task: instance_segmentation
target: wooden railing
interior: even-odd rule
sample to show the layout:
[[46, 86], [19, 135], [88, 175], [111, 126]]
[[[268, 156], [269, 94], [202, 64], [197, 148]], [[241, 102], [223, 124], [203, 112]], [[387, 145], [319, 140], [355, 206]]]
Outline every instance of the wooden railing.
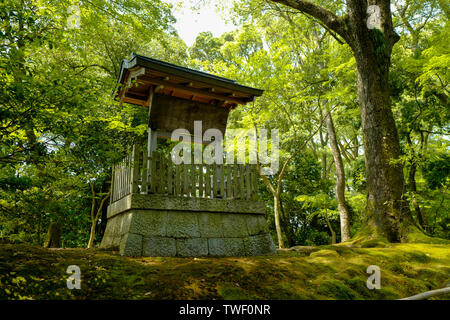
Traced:
[[112, 171], [111, 194], [111, 202], [117, 201], [132, 192], [131, 186], [132, 176], [132, 156], [131, 154], [125, 158], [122, 162], [118, 164], [113, 166]]
[[256, 165], [228, 164], [221, 165], [217, 164], [184, 164], [176, 165], [169, 159], [170, 155], [153, 152], [151, 159], [147, 155], [147, 150], [135, 145], [132, 154], [124, 159], [120, 164], [113, 167], [112, 192], [111, 202], [116, 201], [131, 193], [152, 194], [200, 198], [247, 199], [257, 199], [257, 184], [258, 174], [256, 170]]

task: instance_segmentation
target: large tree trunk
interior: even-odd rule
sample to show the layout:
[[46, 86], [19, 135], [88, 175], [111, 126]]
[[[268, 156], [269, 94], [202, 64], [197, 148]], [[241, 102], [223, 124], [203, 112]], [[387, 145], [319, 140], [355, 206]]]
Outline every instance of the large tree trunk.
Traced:
[[44, 245], [45, 248], [60, 248], [61, 246], [61, 239], [62, 227], [60, 223], [58, 222], [52, 222], [49, 227], [48, 231]]
[[372, 4], [376, 4], [380, 9], [381, 30], [377, 28], [369, 29], [367, 25], [367, 4], [363, 1], [353, 1], [349, 9], [349, 22], [352, 27], [351, 44], [356, 61], [357, 71], [357, 83], [365, 151], [366, 174], [367, 180], [367, 201], [366, 214], [367, 224], [373, 229], [374, 233], [385, 237], [392, 242], [398, 242], [405, 239], [407, 232], [405, 216], [410, 214], [408, 204], [403, 200], [404, 186], [404, 181], [402, 165], [392, 163], [400, 157], [400, 148], [399, 139], [390, 103], [389, 76], [390, 58], [392, 47], [398, 38], [393, 29], [389, 1], [368, 1]]
[[409, 213], [409, 209], [403, 198], [404, 188], [404, 179], [401, 165], [392, 163], [393, 160], [397, 160], [400, 155], [399, 139], [390, 104], [389, 85], [389, 55], [382, 49], [383, 43], [379, 30], [365, 30], [358, 34], [361, 43], [355, 51], [358, 79], [358, 90], [364, 142], [367, 184], [367, 203], [366, 212], [368, 225], [373, 228], [376, 233], [387, 238], [391, 242], [401, 241], [405, 236], [405, 214]]
[[292, 236], [293, 236], [292, 227], [290, 227], [289, 222], [289, 218], [286, 214], [284, 208], [282, 199], [280, 194], [279, 202], [280, 206], [280, 216], [282, 217], [281, 221], [284, 233], [285, 233], [286, 238], [288, 247], [291, 247], [295, 245], [295, 242]]
[[336, 199], [338, 203], [338, 209], [340, 217], [341, 237], [341, 242], [348, 241], [351, 237], [350, 233], [349, 218], [349, 212], [347, 204], [345, 198], [345, 176], [344, 167], [340, 151], [338, 147], [336, 135], [334, 126], [330, 111], [327, 109], [326, 119], [326, 123], [329, 137], [330, 145], [333, 154], [336, 170]]
[[[393, 46], [399, 39], [393, 28], [389, 0], [346, 0], [347, 15], [339, 16], [327, 9], [309, 1], [299, 0], [272, 0], [295, 8], [316, 18], [336, 37], [335, 33], [343, 38], [352, 49], [356, 61], [358, 82], [358, 92], [365, 150], [365, 154], [367, 185], [367, 206], [366, 211], [367, 223], [372, 229], [374, 234], [384, 236], [390, 241], [395, 242], [406, 240], [410, 218], [409, 207], [403, 198], [404, 188], [404, 180], [402, 166], [391, 162], [398, 159], [400, 154], [400, 148], [398, 135], [390, 104], [389, 87], [389, 74], [390, 58]], [[376, 14], [378, 22], [376, 27], [367, 24], [369, 15], [368, 10], [369, 5], [377, 9]], [[370, 12], [371, 17], [375, 11]]]

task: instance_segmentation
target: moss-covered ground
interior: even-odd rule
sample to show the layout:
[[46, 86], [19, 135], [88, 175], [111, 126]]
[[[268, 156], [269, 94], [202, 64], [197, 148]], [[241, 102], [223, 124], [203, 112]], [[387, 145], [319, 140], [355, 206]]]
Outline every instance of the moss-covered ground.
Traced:
[[[0, 245], [0, 299], [395, 299], [446, 286], [450, 281], [450, 246], [446, 244], [415, 244], [387, 244], [381, 247], [350, 247], [344, 246], [296, 247], [271, 255], [255, 257], [225, 258], [164, 258], [158, 257], [132, 258], [122, 257], [114, 253], [99, 250], [75, 249], [51, 249], [22, 245]], [[381, 289], [369, 290], [366, 285], [367, 276], [366, 270], [369, 265], [378, 265], [381, 270]], [[69, 276], [66, 272], [68, 265], [78, 265], [81, 270], [81, 289], [67, 290], [66, 281]], [[449, 295], [443, 295], [439, 299], [450, 299]]]

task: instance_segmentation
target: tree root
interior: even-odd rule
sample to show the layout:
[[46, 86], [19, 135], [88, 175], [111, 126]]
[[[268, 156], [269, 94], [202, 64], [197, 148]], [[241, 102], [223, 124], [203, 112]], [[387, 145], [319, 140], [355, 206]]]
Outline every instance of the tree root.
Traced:
[[443, 294], [450, 293], [450, 286], [447, 286], [447, 287], [439, 289], [429, 291], [415, 295], [408, 297], [400, 299], [397, 300], [424, 300], [434, 296], [442, 295]]

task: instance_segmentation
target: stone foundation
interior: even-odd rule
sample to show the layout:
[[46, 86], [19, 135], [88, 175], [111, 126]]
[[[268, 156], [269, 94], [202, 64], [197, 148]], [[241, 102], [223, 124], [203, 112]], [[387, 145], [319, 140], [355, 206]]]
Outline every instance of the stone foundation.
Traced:
[[208, 199], [153, 195], [131, 194], [111, 204], [108, 208], [108, 220], [106, 230], [100, 247], [106, 248], [111, 247], [119, 249], [121, 254], [127, 256], [181, 256], [185, 257], [194, 256], [250, 256], [275, 253], [276, 250], [266, 224], [263, 204], [255, 201], [243, 200]]

